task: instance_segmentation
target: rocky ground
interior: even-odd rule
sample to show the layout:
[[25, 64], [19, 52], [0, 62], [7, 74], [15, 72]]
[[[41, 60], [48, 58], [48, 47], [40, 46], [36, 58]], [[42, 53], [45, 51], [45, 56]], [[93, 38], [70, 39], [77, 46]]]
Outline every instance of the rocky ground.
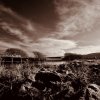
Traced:
[[75, 60], [73, 61], [67, 62], [63, 64], [55, 65], [42, 64], [41, 66], [25, 65], [2, 66], [0, 68], [0, 100], [23, 100], [100, 100], [100, 66], [99, 61], [96, 60], [92, 61], [79, 61]]

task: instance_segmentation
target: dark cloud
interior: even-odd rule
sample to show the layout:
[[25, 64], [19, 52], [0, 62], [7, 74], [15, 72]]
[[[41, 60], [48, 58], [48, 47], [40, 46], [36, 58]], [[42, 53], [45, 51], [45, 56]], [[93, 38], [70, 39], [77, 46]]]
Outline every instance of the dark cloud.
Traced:
[[0, 29], [0, 41], [3, 41], [12, 43], [14, 41], [21, 41], [21, 39], [18, 39], [20, 38], [10, 33], [5, 30], [4, 31], [1, 27]]
[[35, 22], [33, 23], [37, 23], [43, 26], [48, 28], [52, 28], [54, 29], [59, 18], [57, 12], [56, 14], [55, 9], [54, 0], [1, 0], [3, 4], [9, 7], [16, 12], [24, 17], [29, 19], [33, 21]]

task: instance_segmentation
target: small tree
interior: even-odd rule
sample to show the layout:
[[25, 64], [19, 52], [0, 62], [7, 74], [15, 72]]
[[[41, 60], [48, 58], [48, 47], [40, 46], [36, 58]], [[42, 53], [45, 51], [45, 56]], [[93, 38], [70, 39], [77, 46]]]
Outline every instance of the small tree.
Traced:
[[36, 51], [32, 52], [34, 53], [35, 57], [36, 60], [40, 61], [40, 63], [44, 62], [46, 60], [46, 56], [40, 52]]

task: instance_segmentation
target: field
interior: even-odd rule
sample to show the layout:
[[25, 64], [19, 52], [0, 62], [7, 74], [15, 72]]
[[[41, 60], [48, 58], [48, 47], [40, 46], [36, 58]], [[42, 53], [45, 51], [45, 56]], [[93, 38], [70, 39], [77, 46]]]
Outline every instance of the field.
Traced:
[[[74, 60], [72, 61], [68, 61], [60, 64], [51, 64], [51, 65], [47, 63], [38, 65], [23, 64], [19, 64], [7, 66], [3, 65], [0, 66], [0, 100], [9, 100], [51, 100], [100, 100], [100, 92], [96, 91], [93, 97], [90, 92], [87, 88], [90, 84], [94, 84], [95, 85], [94, 87], [95, 89], [97, 85], [98, 89], [100, 85], [100, 60]], [[42, 73], [41, 75], [36, 77], [37, 73]], [[60, 78], [61, 80], [57, 79]], [[86, 92], [88, 91], [89, 93]]]

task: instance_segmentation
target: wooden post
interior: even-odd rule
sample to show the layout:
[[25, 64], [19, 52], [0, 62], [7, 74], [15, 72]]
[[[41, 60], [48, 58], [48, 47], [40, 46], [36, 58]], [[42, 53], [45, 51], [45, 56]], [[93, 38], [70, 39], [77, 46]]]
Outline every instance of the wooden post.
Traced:
[[22, 58], [20, 58], [21, 60], [21, 66], [22, 64]]
[[27, 58], [26, 61], [26, 66], [29, 66], [29, 58]]
[[2, 59], [0, 56], [0, 66], [1, 68], [1, 63]]
[[12, 62], [11, 62], [13, 66], [13, 56], [12, 58]]

